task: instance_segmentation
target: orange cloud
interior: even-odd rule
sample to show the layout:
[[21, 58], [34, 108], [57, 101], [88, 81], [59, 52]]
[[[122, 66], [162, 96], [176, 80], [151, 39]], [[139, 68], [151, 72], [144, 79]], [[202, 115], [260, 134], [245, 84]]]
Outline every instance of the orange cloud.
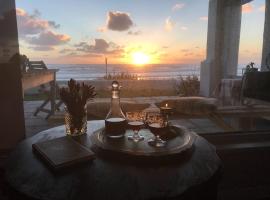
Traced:
[[61, 26], [54, 21], [51, 21], [43, 19], [40, 18], [40, 12], [37, 10], [35, 10], [34, 14], [31, 15], [27, 13], [24, 9], [18, 8], [16, 8], [17, 19], [18, 23], [18, 27], [20, 36], [31, 35], [37, 34], [41, 32], [45, 31], [51, 28], [56, 29], [60, 27]]
[[252, 12], [254, 8], [253, 8], [252, 4], [249, 3], [242, 6], [242, 13], [251, 13]]
[[71, 40], [70, 36], [69, 36], [65, 34], [59, 34], [55, 33], [52, 31], [47, 31], [42, 33], [37, 36], [31, 37], [27, 37], [27, 40], [30, 44], [44, 46], [54, 46], [64, 44]]
[[53, 31], [53, 30], [57, 29], [61, 26], [54, 21], [47, 20], [41, 18], [41, 13], [37, 10], [35, 10], [32, 15], [24, 10], [25, 9], [20, 8], [16, 8], [17, 20], [18, 26], [18, 30], [20, 38], [32, 46], [28, 47], [36, 51], [50, 51], [55, 50], [56, 46], [65, 44], [71, 40], [70, 36], [66, 34], [60, 34]]
[[25, 10], [20, 8], [16, 8], [16, 12], [17, 16], [25, 16], [26, 15], [26, 11]]

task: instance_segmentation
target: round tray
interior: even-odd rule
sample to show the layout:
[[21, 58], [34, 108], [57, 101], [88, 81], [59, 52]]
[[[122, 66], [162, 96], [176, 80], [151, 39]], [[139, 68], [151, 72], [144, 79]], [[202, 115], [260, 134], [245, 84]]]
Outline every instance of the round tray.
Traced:
[[166, 141], [166, 145], [163, 147], [154, 147], [149, 145], [148, 142], [149, 139], [154, 137], [154, 136], [149, 129], [141, 129], [139, 133], [144, 136], [144, 140], [136, 143], [127, 139], [128, 136], [133, 134], [133, 130], [126, 130], [125, 137], [120, 138], [118, 139], [114, 139], [107, 137], [103, 128], [95, 132], [91, 135], [91, 139], [94, 145], [95, 145], [103, 150], [105, 150], [122, 153], [134, 156], [147, 156], [147, 157], [151, 156], [155, 157], [162, 156], [178, 154], [183, 152], [191, 148], [197, 135], [194, 132], [190, 131], [183, 127], [177, 126], [170, 126], [169, 130], [167, 134], [162, 137]]

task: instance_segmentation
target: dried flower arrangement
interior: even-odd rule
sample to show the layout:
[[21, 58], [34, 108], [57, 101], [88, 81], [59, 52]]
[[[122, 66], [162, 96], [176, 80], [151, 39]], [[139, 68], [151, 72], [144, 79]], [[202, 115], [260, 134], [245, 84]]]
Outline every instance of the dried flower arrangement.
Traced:
[[72, 121], [71, 122], [73, 125], [74, 129], [79, 129], [82, 127], [83, 123], [83, 118], [84, 118], [86, 114], [86, 110], [85, 108], [87, 101], [93, 99], [96, 95], [95, 89], [92, 85], [88, 85], [84, 83], [77, 83], [74, 79], [70, 79], [70, 81], [68, 81], [68, 87], [66, 87], [60, 88], [60, 97], [66, 106], [66, 108], [69, 113], [72, 117]]

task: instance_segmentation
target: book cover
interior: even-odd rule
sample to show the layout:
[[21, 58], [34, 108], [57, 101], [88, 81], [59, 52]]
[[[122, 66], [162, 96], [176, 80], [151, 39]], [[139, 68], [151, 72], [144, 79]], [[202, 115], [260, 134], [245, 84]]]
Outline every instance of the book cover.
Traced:
[[49, 164], [49, 166], [56, 170], [72, 166], [76, 164], [92, 160], [95, 158], [95, 154], [89, 149], [83, 146], [74, 140], [70, 137], [65, 136], [63, 137], [57, 138], [55, 139], [42, 142], [36, 143], [32, 145], [32, 148], [35, 153], [39, 154], [44, 161]]

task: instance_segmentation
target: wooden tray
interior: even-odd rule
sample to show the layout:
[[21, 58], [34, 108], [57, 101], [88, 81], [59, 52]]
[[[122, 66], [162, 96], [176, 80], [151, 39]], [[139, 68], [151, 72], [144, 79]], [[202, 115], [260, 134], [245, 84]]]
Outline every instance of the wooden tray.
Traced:
[[104, 128], [99, 130], [95, 132], [90, 136], [93, 143], [95, 145], [103, 150], [105, 150], [122, 153], [133, 156], [141, 156], [150, 157], [148, 156], [154, 157], [170, 155], [179, 154], [191, 148], [194, 142], [197, 135], [194, 132], [190, 131], [183, 127], [177, 126], [170, 126], [166, 139], [167, 142], [165, 147], [154, 147], [149, 145], [148, 142], [149, 139], [154, 137], [154, 136], [149, 129], [141, 129], [139, 133], [144, 136], [144, 140], [136, 143], [127, 139], [127, 136], [134, 134], [132, 130], [126, 130], [125, 137], [117, 139], [113, 139], [106, 136], [105, 133]]

